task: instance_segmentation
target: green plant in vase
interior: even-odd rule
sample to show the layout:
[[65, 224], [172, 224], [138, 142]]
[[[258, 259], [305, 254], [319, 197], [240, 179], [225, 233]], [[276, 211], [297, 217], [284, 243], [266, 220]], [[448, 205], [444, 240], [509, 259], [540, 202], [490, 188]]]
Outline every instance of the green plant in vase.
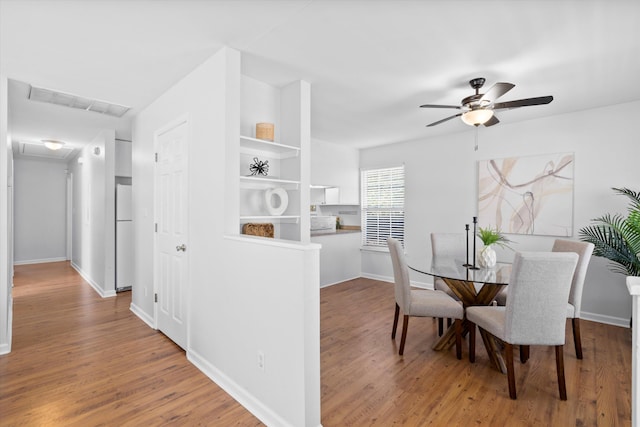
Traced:
[[490, 268], [495, 266], [497, 260], [495, 251], [493, 245], [511, 249], [509, 245], [512, 242], [497, 229], [494, 229], [490, 227], [482, 228], [484, 227], [479, 227], [477, 235], [483, 243], [484, 247], [478, 254], [478, 265], [482, 268]]

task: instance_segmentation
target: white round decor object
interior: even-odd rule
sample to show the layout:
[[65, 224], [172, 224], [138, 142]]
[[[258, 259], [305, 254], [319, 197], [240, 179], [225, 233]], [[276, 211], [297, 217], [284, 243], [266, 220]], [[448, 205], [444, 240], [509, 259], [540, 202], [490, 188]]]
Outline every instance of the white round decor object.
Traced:
[[265, 197], [266, 207], [269, 214], [274, 216], [278, 216], [282, 215], [287, 208], [288, 204], [288, 194], [284, 188], [277, 187], [279, 188], [274, 188], [265, 190]]

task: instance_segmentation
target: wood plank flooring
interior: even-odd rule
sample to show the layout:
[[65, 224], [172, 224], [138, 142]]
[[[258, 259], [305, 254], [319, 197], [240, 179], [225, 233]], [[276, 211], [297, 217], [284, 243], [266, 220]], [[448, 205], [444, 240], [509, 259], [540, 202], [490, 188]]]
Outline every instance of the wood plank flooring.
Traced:
[[581, 320], [584, 360], [576, 360], [569, 321], [564, 355], [568, 400], [560, 401], [556, 377], [554, 348], [550, 347], [531, 347], [531, 359], [524, 365], [517, 360], [515, 366], [518, 400], [510, 401], [506, 376], [491, 367], [479, 334], [476, 345], [476, 363], [468, 363], [468, 341], [463, 340], [463, 360], [455, 359], [455, 350], [436, 352], [430, 348], [437, 339], [437, 322], [430, 318], [410, 318], [404, 356], [397, 356], [400, 332], [394, 341], [390, 339], [394, 308], [393, 284], [365, 279], [357, 279], [321, 290], [322, 421], [324, 426], [476, 426], [631, 426], [631, 331], [627, 329]]
[[14, 289], [13, 347], [11, 353], [0, 357], [0, 426], [147, 426], [164, 425], [255, 426], [263, 424], [185, 359], [185, 352], [160, 333], [148, 327], [129, 310], [130, 292], [120, 294], [116, 297], [103, 299], [65, 262], [16, 266]]
[[[582, 320], [584, 360], [576, 360], [569, 327], [564, 354], [568, 396], [566, 403], [558, 399], [553, 348], [532, 347], [530, 360], [524, 365], [516, 362], [517, 401], [509, 400], [506, 377], [490, 367], [480, 339], [477, 344], [476, 364], [468, 363], [466, 342], [461, 362], [455, 358], [454, 351], [436, 352], [430, 349], [436, 339], [437, 323], [431, 319], [411, 319], [404, 356], [397, 356], [397, 342], [390, 339], [394, 305], [392, 284], [359, 278], [321, 290], [321, 336], [322, 426], [505, 426], [631, 426], [631, 330]], [[114, 298], [102, 299], [65, 262], [15, 267], [13, 352], [0, 357], [0, 426], [90, 426], [159, 425], [254, 426], [262, 424], [186, 360], [184, 352], [160, 333], [151, 329], [129, 311], [130, 293], [123, 293]]]

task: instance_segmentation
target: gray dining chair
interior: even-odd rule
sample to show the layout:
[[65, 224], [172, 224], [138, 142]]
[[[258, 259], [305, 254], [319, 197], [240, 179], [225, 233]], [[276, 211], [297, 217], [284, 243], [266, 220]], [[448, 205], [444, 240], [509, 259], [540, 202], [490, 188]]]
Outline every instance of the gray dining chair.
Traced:
[[[430, 236], [432, 252], [432, 257], [458, 257], [462, 260], [465, 260], [466, 254], [466, 244], [465, 235], [462, 233], [431, 233]], [[441, 278], [434, 278], [434, 289], [442, 291], [455, 298], [457, 298], [451, 290]]]
[[455, 319], [456, 343], [456, 357], [461, 360], [462, 354], [462, 320], [464, 316], [464, 309], [460, 303], [442, 291], [422, 289], [412, 289], [410, 283], [409, 270], [402, 245], [397, 239], [388, 238], [387, 242], [392, 261], [395, 286], [395, 311], [391, 338], [395, 339], [400, 309], [403, 313], [403, 327], [399, 351], [399, 355], [403, 355], [408, 327], [409, 317], [422, 317], [451, 318]]
[[565, 340], [566, 308], [574, 273], [578, 260], [578, 255], [574, 253], [546, 252], [525, 252], [516, 254], [512, 268], [509, 284], [510, 291], [505, 306], [475, 306], [466, 308], [466, 317], [469, 323], [469, 360], [475, 363], [475, 345], [476, 325], [504, 343], [509, 393], [511, 399], [516, 399], [516, 393], [513, 357], [513, 345], [520, 345], [521, 361], [526, 362], [530, 345], [546, 345], [555, 347], [558, 386], [561, 400], [567, 399], [564, 371], [563, 351]]
[[[594, 248], [593, 243], [562, 239], [556, 239], [552, 248], [552, 252], [573, 252], [578, 254], [579, 258], [573, 278], [567, 305], [567, 319], [571, 319], [575, 351], [577, 359], [583, 359], [580, 328], [581, 305], [584, 283], [588, 267]], [[505, 305], [507, 299], [509, 286], [506, 286], [496, 298], [498, 305]]]

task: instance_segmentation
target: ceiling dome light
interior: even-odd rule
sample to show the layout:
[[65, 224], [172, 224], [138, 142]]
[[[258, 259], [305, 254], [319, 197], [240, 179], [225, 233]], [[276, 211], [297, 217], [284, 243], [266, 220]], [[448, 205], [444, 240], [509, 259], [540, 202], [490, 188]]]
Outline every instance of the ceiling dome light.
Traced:
[[57, 150], [61, 149], [64, 144], [64, 142], [53, 140], [43, 140], [42, 142], [44, 143], [45, 147], [46, 147], [51, 150]]
[[466, 112], [461, 117], [463, 122], [471, 126], [478, 126], [485, 123], [493, 117], [494, 112], [490, 109], [477, 109]]

